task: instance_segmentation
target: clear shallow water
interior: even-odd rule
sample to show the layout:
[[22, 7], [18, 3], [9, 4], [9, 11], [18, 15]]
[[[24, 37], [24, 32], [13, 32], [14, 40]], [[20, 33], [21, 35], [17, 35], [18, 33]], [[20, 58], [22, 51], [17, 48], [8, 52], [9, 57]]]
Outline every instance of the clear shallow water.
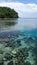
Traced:
[[[20, 18], [15, 20], [0, 20], [0, 22], [5, 22], [6, 21], [8, 22], [10, 21], [13, 22], [14, 21], [14, 22], [18, 22], [13, 26], [11, 25], [11, 26], [5, 26], [5, 25], [3, 25], [2, 23], [0, 24], [0, 59], [2, 61], [3, 59], [4, 65], [8, 65], [8, 63], [11, 65], [9, 62], [12, 61], [13, 62], [13, 65], [15, 64], [15, 65], [20, 65], [21, 64], [21, 65], [37, 65], [37, 19], [21, 19]], [[22, 56], [24, 56], [22, 57]], [[21, 63], [19, 64], [19, 63]], [[21, 61], [21, 62], [20, 62]], [[23, 63], [23, 64], [22, 64]]]

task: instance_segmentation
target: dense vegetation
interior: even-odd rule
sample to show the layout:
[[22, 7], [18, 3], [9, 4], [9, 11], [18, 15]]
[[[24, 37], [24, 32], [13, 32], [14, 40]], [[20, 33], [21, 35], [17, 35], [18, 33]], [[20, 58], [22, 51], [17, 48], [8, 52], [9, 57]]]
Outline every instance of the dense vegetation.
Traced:
[[8, 7], [0, 7], [0, 18], [18, 18], [18, 14], [15, 10]]

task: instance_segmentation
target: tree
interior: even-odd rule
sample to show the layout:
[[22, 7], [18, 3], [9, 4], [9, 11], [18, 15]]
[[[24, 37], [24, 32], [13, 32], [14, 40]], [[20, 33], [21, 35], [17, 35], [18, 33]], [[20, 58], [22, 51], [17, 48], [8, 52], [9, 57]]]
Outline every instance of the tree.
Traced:
[[15, 10], [8, 7], [0, 7], [0, 18], [18, 18], [18, 14]]

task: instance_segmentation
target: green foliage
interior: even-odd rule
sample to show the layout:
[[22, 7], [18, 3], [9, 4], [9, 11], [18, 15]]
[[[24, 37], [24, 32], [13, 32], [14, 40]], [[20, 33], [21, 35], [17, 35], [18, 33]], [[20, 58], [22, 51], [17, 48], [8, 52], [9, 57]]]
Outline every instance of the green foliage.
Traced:
[[18, 14], [15, 10], [8, 7], [0, 7], [0, 18], [18, 18]]

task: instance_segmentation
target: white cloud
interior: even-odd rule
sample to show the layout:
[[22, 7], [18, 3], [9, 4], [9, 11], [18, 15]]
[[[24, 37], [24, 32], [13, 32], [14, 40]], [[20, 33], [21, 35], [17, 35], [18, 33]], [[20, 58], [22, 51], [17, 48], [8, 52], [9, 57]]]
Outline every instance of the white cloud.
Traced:
[[[1, 1], [0, 6], [5, 6], [5, 7], [9, 7], [15, 9], [18, 12], [20, 17], [25, 15], [28, 16], [31, 15], [30, 13], [34, 13], [37, 12], [37, 4], [23, 4], [23, 3], [19, 3], [19, 2], [3, 2], [3, 3]], [[26, 14], [26, 13], [28, 13]], [[29, 15], [28, 14], [29, 14]]]

